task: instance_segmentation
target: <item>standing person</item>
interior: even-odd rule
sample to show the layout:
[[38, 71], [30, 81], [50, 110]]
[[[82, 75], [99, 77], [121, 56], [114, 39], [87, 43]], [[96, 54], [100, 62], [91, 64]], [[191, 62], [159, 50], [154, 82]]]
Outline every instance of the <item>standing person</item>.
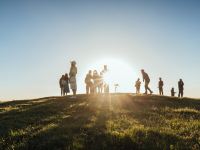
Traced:
[[174, 97], [176, 92], [174, 91], [174, 87], [172, 87], [171, 92], [171, 96]]
[[98, 83], [98, 78], [99, 76], [97, 70], [94, 70], [93, 73], [93, 84], [94, 82], [93, 87], [94, 93], [97, 93]]
[[143, 78], [143, 82], [145, 82], [145, 93], [143, 94], [147, 94], [149, 90], [150, 94], [154, 93], [153, 92], [148, 86], [150, 82], [150, 79], [147, 73], [142, 69], [141, 71]]
[[64, 92], [63, 79], [64, 81], [64, 75], [62, 75], [59, 81], [59, 83], [61, 91], [61, 96], [63, 96]]
[[63, 85], [64, 89], [63, 87], [64, 96], [68, 94], [66, 93], [70, 93], [69, 86], [69, 78], [67, 72], [64, 77], [64, 81]]
[[163, 82], [161, 77], [160, 76], [158, 84], [159, 92], [160, 95], [163, 95], [163, 88], [164, 82]]
[[92, 71], [90, 69], [89, 71], [85, 78], [86, 89], [86, 93], [88, 96], [89, 92], [91, 95], [93, 86], [92, 77], [93, 79], [92, 75]]
[[178, 97], [183, 97], [184, 83], [181, 78], [178, 83], [178, 88], [179, 90]]
[[77, 70], [76, 63], [77, 62], [73, 61], [71, 63], [70, 73], [69, 71], [69, 76], [70, 86], [73, 92], [73, 94], [72, 98], [76, 98], [77, 85], [76, 80]]
[[140, 88], [141, 84], [140, 79], [139, 77], [135, 83], [136, 90], [136, 94], [140, 94]]
[[103, 74], [104, 73], [100, 72], [99, 79], [98, 90], [99, 88], [99, 93], [102, 93], [103, 91]]

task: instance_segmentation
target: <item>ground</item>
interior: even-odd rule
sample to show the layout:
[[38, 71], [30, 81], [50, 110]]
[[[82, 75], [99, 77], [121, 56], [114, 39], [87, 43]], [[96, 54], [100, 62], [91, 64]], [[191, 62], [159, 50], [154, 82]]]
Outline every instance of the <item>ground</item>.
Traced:
[[83, 149], [94, 150], [109, 150], [113, 149], [117, 150], [146, 149], [200, 149], [200, 100], [187, 98], [180, 99], [170, 97], [150, 95], [144, 95], [136, 96], [132, 94], [125, 93], [123, 94], [117, 94], [92, 96], [80, 95], [75, 99], [71, 99], [69, 96], [65, 97], [50, 97], [32, 100], [25, 100], [0, 103], [0, 149], [26, 149], [28, 150], [51, 149], [60, 150], [58, 149], [75, 150]]

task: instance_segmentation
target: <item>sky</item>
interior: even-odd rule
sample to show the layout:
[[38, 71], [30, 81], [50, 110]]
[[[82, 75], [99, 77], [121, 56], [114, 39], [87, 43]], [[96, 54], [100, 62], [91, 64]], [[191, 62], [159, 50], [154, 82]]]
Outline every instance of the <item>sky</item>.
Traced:
[[[62, 74], [69, 72], [70, 65], [70, 61], [76, 60], [78, 69], [77, 79], [78, 83], [78, 93], [85, 93], [84, 77], [89, 69], [101, 69], [106, 63], [113, 76], [120, 85], [117, 92], [135, 92], [134, 83], [137, 78], [141, 78], [140, 69], [145, 69], [151, 79], [150, 87], [152, 88], [155, 94], [158, 93], [157, 83], [160, 76], [164, 81], [164, 94], [169, 95], [172, 87], [177, 91], [177, 82], [181, 77], [185, 84], [185, 96], [199, 98], [200, 80], [200, 71], [199, 67], [200, 63], [200, 1], [196, 0], [140, 0], [136, 1], [132, 0], [99, 0], [95, 1], [69, 0], [11, 0], [0, 0], [0, 100], [28, 99], [49, 96], [55, 96], [60, 95], [59, 79]], [[113, 87], [111, 82], [110, 88], [112, 92]]]

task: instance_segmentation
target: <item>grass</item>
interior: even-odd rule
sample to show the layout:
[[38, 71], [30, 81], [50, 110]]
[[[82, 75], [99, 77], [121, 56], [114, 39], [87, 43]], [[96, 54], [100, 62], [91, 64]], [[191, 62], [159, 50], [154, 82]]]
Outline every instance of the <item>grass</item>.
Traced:
[[200, 100], [185, 98], [181, 99], [161, 96], [136, 96], [129, 94], [112, 94], [105, 96], [101, 95], [95, 96], [78, 95], [77, 99], [71, 99], [68, 97], [51, 97], [32, 100], [15, 101], [2, 103], [0, 105], [0, 149], [17, 149], [21, 150], [25, 149], [29, 150], [36, 149], [53, 149], [57, 150], [61, 149], [72, 150], [86, 149], [91, 150], [95, 149], [99, 150], [122, 149], [120, 150], [143, 149], [195, 149], [200, 149]]

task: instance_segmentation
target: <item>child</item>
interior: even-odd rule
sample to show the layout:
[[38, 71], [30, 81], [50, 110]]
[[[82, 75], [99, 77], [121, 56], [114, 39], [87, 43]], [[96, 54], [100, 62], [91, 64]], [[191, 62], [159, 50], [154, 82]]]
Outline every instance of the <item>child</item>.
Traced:
[[175, 92], [173, 87], [172, 86], [171, 92], [171, 96], [174, 97], [176, 92]]

